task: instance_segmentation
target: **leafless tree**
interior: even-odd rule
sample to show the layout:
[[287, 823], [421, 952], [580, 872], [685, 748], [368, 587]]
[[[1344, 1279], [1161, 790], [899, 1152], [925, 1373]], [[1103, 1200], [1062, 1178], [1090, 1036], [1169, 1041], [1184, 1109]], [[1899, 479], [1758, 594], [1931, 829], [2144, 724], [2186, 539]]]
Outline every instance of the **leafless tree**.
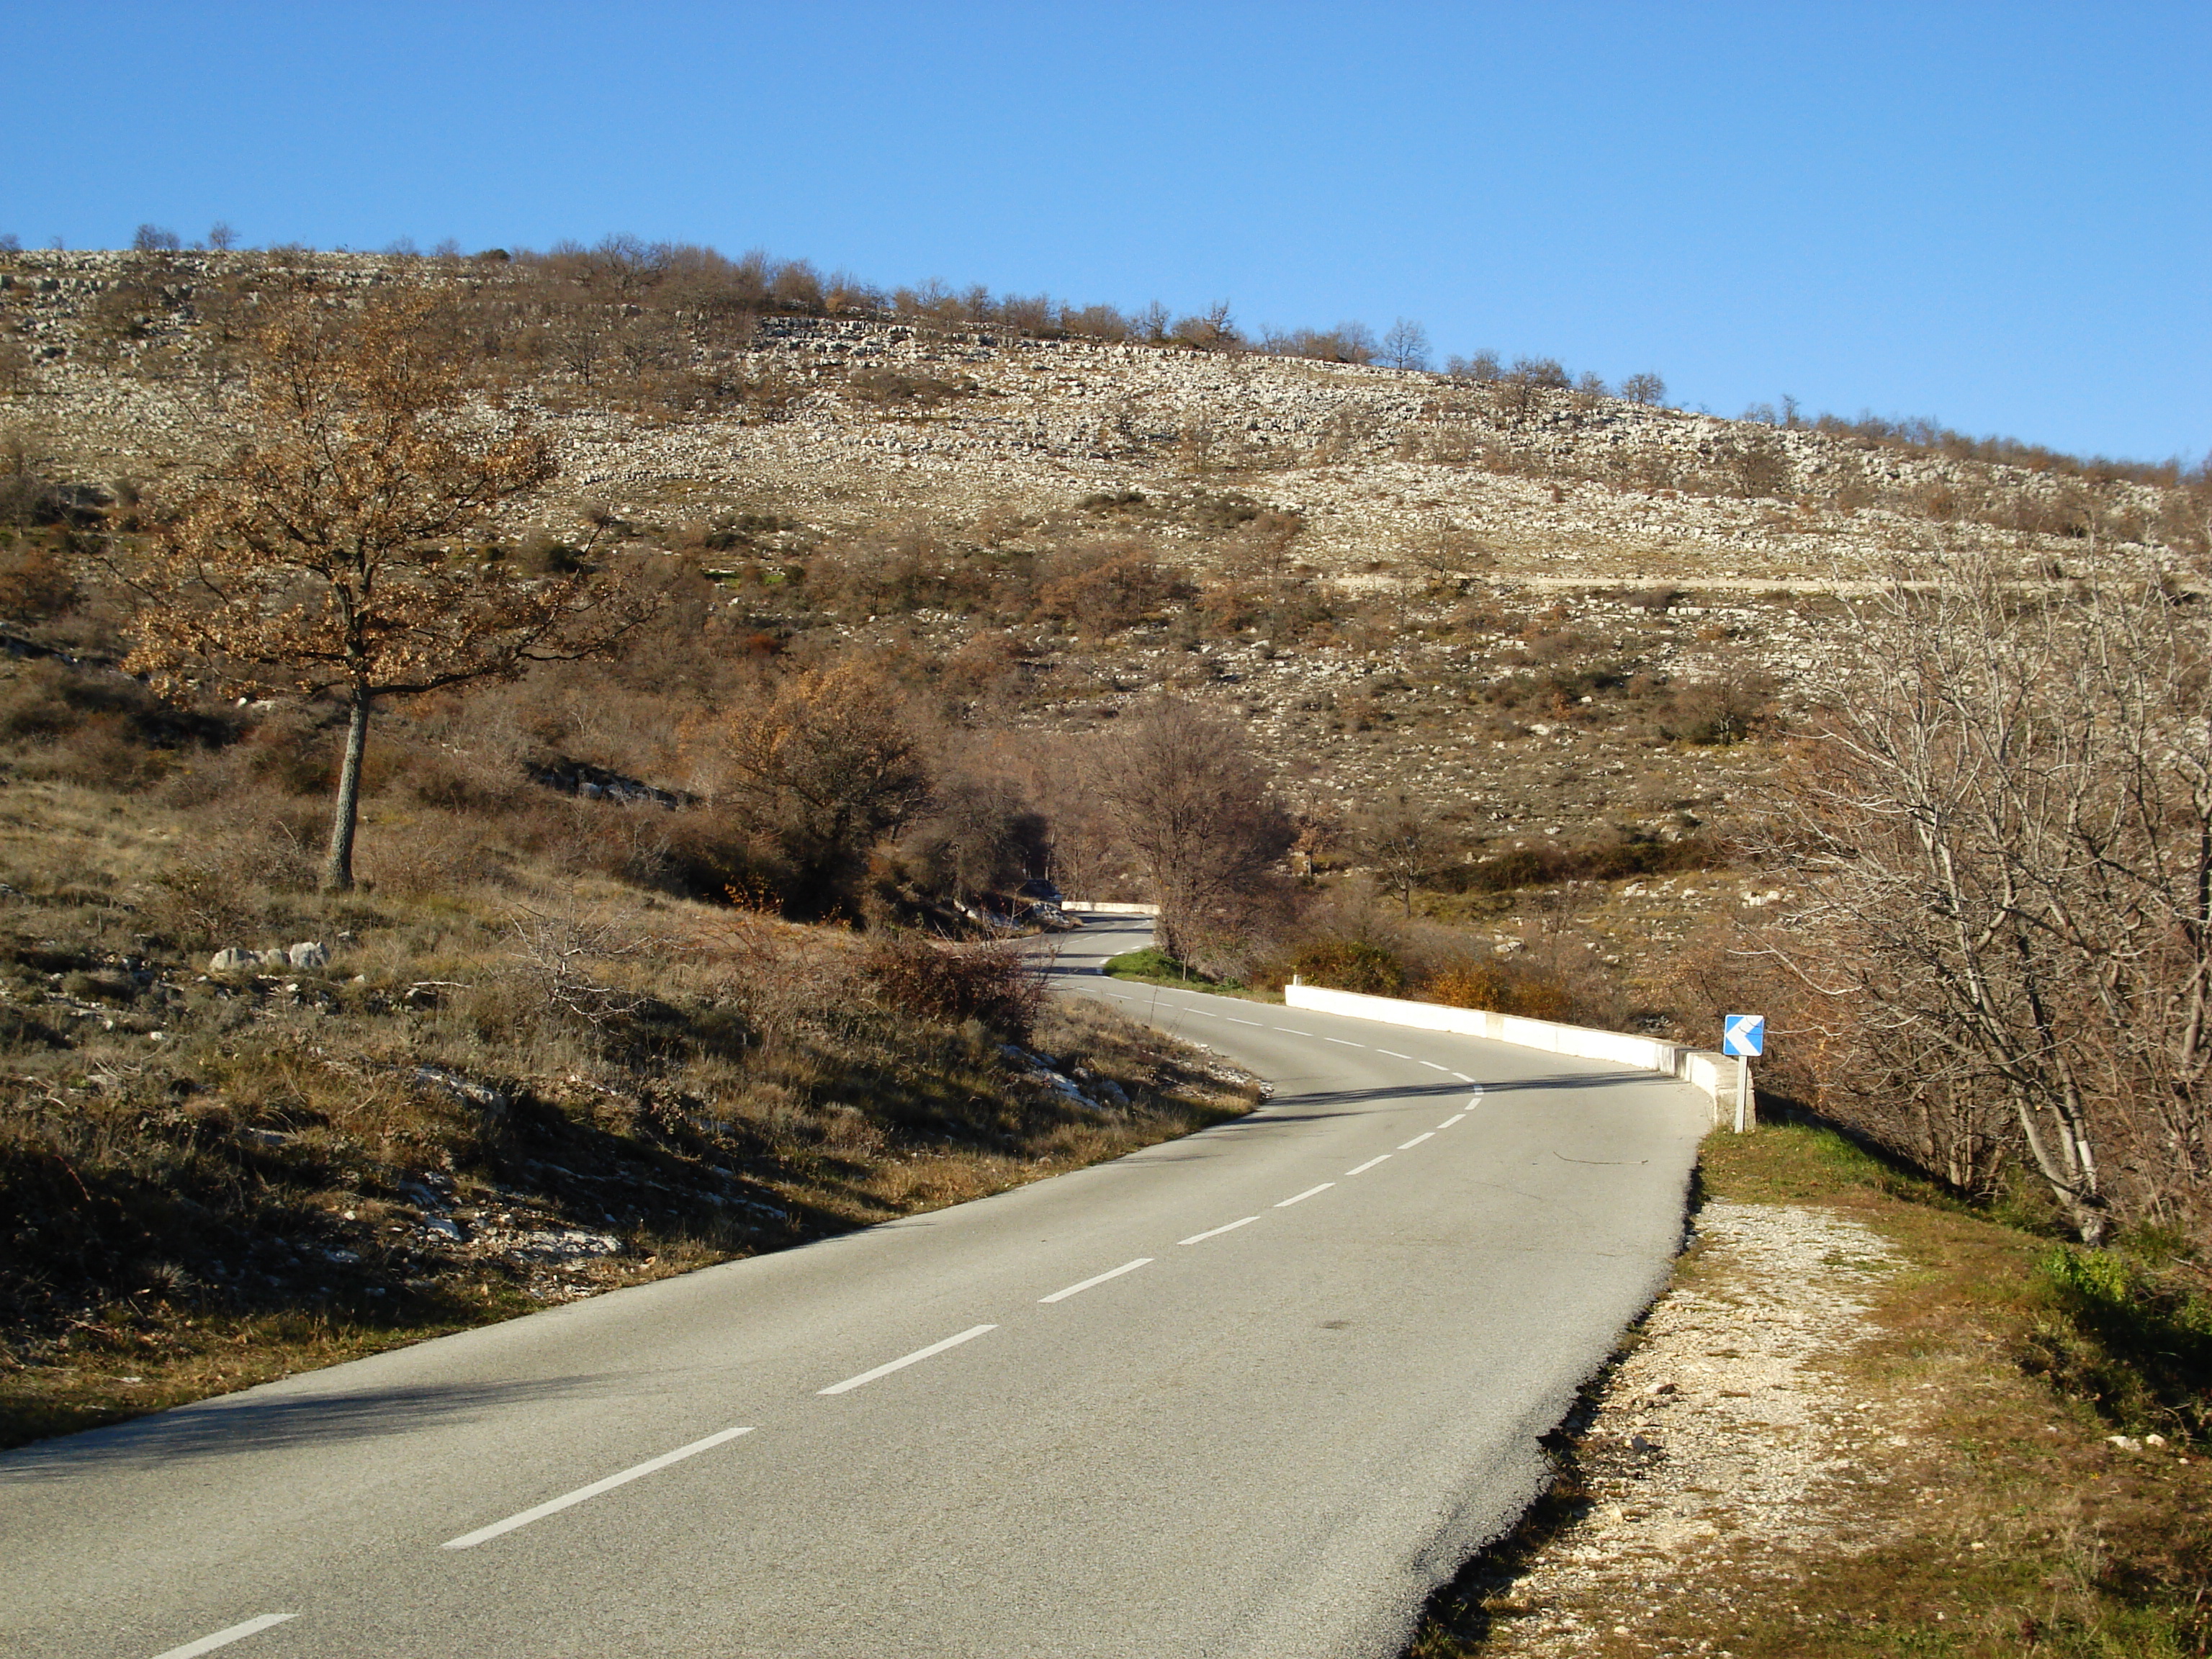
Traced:
[[1430, 342], [1425, 328], [1416, 320], [1399, 317], [1382, 339], [1379, 354], [1382, 361], [1389, 367], [1403, 370], [1426, 369], [1430, 362]]
[[1176, 320], [1169, 332], [1172, 337], [1205, 350], [1235, 350], [1242, 345], [1242, 337], [1232, 318], [1230, 302], [1223, 300], [1204, 312]]
[[1620, 396], [1632, 402], [1646, 406], [1658, 405], [1664, 401], [1667, 389], [1663, 380], [1657, 373], [1646, 371], [1629, 375], [1620, 384]]
[[1243, 907], [1255, 902], [1291, 841], [1291, 829], [1237, 722], [1223, 714], [1171, 696], [1163, 696], [1129, 719], [1104, 766], [1099, 792], [1146, 878], [1160, 908], [1156, 936], [1159, 949], [1182, 961], [1208, 939], [1237, 933]]
[[1413, 916], [1413, 897], [1423, 874], [1433, 867], [1449, 843], [1430, 806], [1400, 790], [1389, 793], [1358, 823], [1358, 830], [1361, 850], [1372, 868], [1376, 885], [1401, 898], [1406, 917]]
[[2148, 564], [2078, 593], [2026, 588], [1983, 562], [1898, 586], [1861, 612], [1854, 672], [1834, 693], [1820, 732], [1778, 795], [1771, 854], [1794, 870], [1805, 901], [1771, 948], [1857, 1026], [1871, 1049], [1953, 1103], [1996, 1102], [2009, 1115], [2018, 1148], [2085, 1241], [2100, 1242], [2118, 1217], [2204, 1224], [2212, 1181], [2212, 629], [2198, 605], [2174, 603]]

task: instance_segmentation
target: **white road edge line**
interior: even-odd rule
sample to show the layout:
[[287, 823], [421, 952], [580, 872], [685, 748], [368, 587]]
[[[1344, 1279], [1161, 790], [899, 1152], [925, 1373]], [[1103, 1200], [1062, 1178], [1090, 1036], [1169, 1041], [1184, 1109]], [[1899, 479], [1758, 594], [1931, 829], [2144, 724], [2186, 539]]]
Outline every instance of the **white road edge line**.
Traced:
[[165, 1651], [155, 1659], [193, 1659], [298, 1617], [291, 1613], [273, 1613], [258, 1616], [196, 1640]]
[[1346, 1172], [1347, 1177], [1359, 1175], [1388, 1160], [1392, 1154], [1387, 1153], [1376, 1157]]
[[1316, 1186], [1291, 1197], [1278, 1202], [1273, 1207], [1287, 1207], [1328, 1189], [1336, 1184], [1331, 1181]]
[[1448, 1128], [1462, 1121], [1468, 1115], [1463, 1111], [1452, 1115], [1437, 1127], [1438, 1130]]
[[854, 1376], [817, 1391], [821, 1395], [842, 1395], [972, 1340], [998, 1328], [995, 1324], [986, 1323], [976, 1326]]
[[1179, 1245], [1188, 1245], [1201, 1242], [1242, 1227], [1261, 1218], [1254, 1214], [1178, 1241]]
[[1422, 1133], [1401, 1145], [1396, 1150], [1407, 1150], [1433, 1137], [1435, 1131], [1430, 1131]]
[[1095, 1286], [1129, 1273], [1151, 1262], [1154, 1258], [1138, 1258], [1121, 1266], [1039, 1298], [1040, 1304], [1055, 1304]]
[[485, 1527], [445, 1542], [441, 1547], [452, 1551], [470, 1548], [561, 1511], [754, 1431], [750, 1425], [725, 1430]]

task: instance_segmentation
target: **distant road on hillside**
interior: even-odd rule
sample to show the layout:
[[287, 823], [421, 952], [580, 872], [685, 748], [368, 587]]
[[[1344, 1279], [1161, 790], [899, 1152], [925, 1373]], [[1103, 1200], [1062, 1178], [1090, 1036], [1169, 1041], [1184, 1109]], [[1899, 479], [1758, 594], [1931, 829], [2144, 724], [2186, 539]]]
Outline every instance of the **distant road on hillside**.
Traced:
[[1146, 939], [1146, 923], [1110, 921], [1068, 937], [1060, 982], [1190, 1036], [1277, 1083], [1275, 1100], [1255, 1117], [978, 1202], [587, 1301], [0, 1457], [0, 1651], [29, 1656], [714, 1656], [1328, 1659], [1395, 1655], [1429, 1591], [1522, 1508], [1540, 1479], [1537, 1441], [1661, 1281], [1677, 1243], [1705, 1099], [1656, 1075], [1235, 1000], [1126, 986], [1079, 970]]

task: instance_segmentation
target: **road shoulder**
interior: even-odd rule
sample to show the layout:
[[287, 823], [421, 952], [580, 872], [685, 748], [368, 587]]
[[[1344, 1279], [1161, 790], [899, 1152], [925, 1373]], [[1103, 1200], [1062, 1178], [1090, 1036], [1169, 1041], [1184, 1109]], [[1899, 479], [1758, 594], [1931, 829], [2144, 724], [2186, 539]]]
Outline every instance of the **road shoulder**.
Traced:
[[1413, 1659], [1534, 1659], [1591, 1655], [2053, 1654], [2201, 1652], [2209, 1632], [2200, 1590], [2212, 1559], [2212, 1468], [2199, 1449], [2120, 1426], [2028, 1372], [2041, 1320], [2035, 1268], [2053, 1244], [1916, 1189], [1829, 1135], [1791, 1128], [1708, 1141], [1696, 1233], [1668, 1289], [1552, 1441], [1558, 1480], [1512, 1534], [1480, 1558], [1436, 1601], [1411, 1650]]

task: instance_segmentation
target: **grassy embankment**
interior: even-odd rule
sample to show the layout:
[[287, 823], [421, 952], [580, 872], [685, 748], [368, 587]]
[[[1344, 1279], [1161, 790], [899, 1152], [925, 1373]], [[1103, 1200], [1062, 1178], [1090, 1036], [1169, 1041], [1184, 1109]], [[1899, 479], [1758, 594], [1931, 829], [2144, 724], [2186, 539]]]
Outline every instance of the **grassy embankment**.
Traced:
[[[392, 877], [371, 891], [324, 898], [262, 823], [223, 825], [177, 790], [132, 792], [17, 775], [0, 798], [0, 1446], [93, 1425], [628, 1284], [984, 1194], [1206, 1126], [1256, 1103], [1218, 1063], [1096, 1008], [1034, 999], [1002, 956], [944, 951], [914, 937], [805, 927], [647, 893], [559, 861], [557, 834], [537, 851], [397, 795], [375, 803], [368, 838]], [[327, 965], [208, 972], [211, 945], [268, 945], [325, 941]], [[407, 880], [410, 848], [469, 840], [484, 874]]]
[[1248, 996], [1261, 995], [1237, 981], [1213, 978], [1155, 947], [1148, 946], [1110, 957], [1103, 966], [1107, 975], [1128, 981], [1221, 994]]
[[[1895, 1248], [1909, 1266], [1880, 1278], [1872, 1310], [1876, 1335], [1822, 1362], [1855, 1407], [1901, 1430], [1860, 1449], [1826, 1524], [1841, 1541], [1756, 1565], [1699, 1566], [1698, 1595], [1674, 1600], [1645, 1584], [1633, 1605], [1580, 1607], [1583, 1652], [1728, 1654], [1740, 1659], [1809, 1656], [2183, 1656], [2212, 1652], [2212, 1310], [2202, 1267], [2177, 1258], [2172, 1240], [2149, 1234], [2112, 1253], [2085, 1253], [2005, 1215], [1972, 1209], [1823, 1129], [1782, 1127], [1707, 1141], [1700, 1169], [1705, 1194], [1742, 1203], [1813, 1206], [1861, 1224]], [[1573, 1551], [1577, 1522], [1593, 1508], [1571, 1443], [1561, 1449], [1561, 1479], [1517, 1530], [1439, 1598], [1413, 1651], [1424, 1659], [1525, 1650], [1511, 1625], [1528, 1613], [1498, 1583], [1548, 1551]], [[1694, 1249], [1678, 1267], [1677, 1282], [1726, 1300], [1741, 1291]]]

